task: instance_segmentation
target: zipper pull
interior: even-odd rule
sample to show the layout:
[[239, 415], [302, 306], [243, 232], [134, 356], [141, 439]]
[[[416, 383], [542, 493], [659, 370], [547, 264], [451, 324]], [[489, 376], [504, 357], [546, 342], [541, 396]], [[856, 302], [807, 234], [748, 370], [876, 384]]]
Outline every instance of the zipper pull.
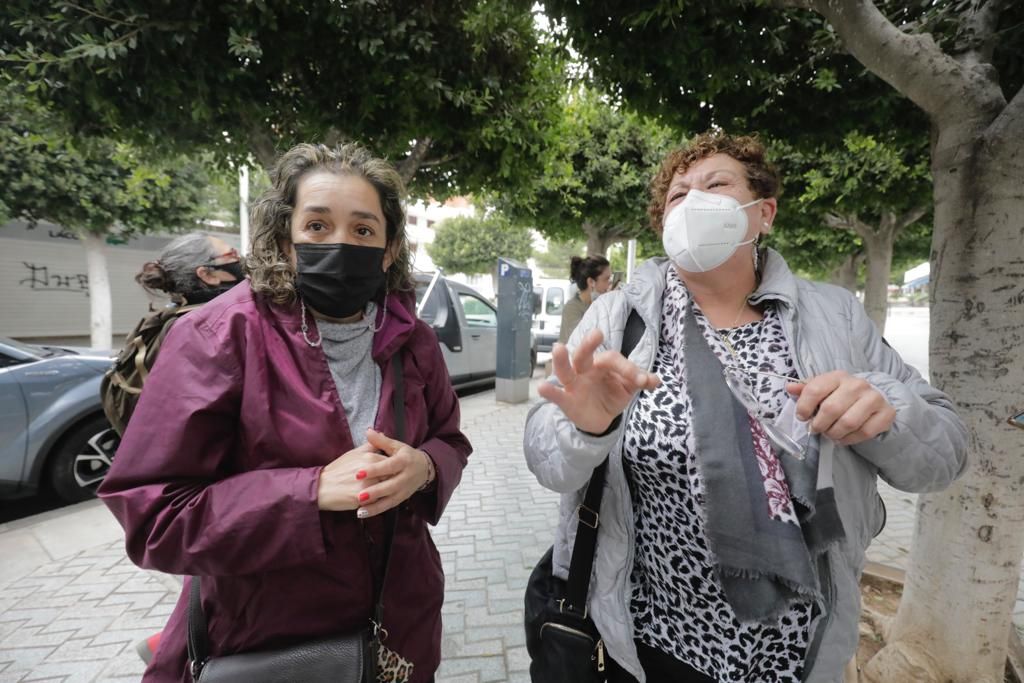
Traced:
[[603, 639], [599, 639], [597, 645], [597, 665], [598, 672], [604, 672], [606, 667], [605, 666], [605, 659], [604, 652]]

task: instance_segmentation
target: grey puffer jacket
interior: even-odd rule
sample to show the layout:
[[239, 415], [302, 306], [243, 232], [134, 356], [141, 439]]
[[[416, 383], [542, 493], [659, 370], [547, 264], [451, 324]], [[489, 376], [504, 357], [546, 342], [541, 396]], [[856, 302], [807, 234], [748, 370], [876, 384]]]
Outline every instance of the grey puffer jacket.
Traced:
[[[761, 284], [749, 300], [755, 305], [771, 299], [777, 303], [798, 372], [802, 378], [842, 369], [872, 383], [897, 411], [896, 421], [888, 432], [852, 447], [842, 447], [822, 438], [821, 468], [832, 466], [835, 494], [846, 537], [828, 550], [818, 568], [824, 599], [812, 624], [804, 678], [809, 683], [842, 682], [844, 667], [857, 648], [860, 605], [859, 581], [868, 545], [884, 523], [884, 509], [875, 484], [878, 475], [898, 489], [910, 492], [936, 491], [947, 486], [966, 469], [966, 431], [947, 396], [931, 387], [885, 343], [857, 300], [845, 289], [796, 278], [778, 253], [769, 250]], [[528, 414], [523, 445], [530, 469], [544, 487], [562, 493], [554, 550], [554, 572], [566, 579], [577, 522], [575, 511], [594, 468], [609, 454], [609, 468], [600, 513], [600, 528], [588, 606], [610, 656], [642, 683], [646, 680], [637, 656], [630, 602], [635, 536], [632, 503], [622, 461], [622, 427], [603, 437], [590, 436], [576, 429], [556, 405], [543, 401]], [[568, 342], [570, 350], [592, 329], [601, 329], [605, 340], [602, 349], [620, 349], [628, 311], [636, 308], [646, 328], [629, 359], [649, 371], [656, 356], [669, 260], [662, 258], [642, 263], [630, 284], [595, 301]], [[628, 420], [634, 404], [626, 409], [622, 425]]]

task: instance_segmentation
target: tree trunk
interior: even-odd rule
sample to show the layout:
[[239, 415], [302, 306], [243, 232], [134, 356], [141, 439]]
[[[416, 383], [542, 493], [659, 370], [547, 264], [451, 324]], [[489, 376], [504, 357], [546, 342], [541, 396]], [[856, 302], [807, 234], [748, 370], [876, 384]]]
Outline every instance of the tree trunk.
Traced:
[[606, 256], [609, 246], [615, 241], [615, 237], [603, 230], [599, 226], [586, 222], [581, 227], [587, 238], [586, 249], [586, 253], [588, 257], [599, 256]]
[[396, 168], [403, 182], [407, 188], [418, 170], [425, 160], [433, 143], [431, 137], [423, 137], [416, 141], [406, 158], [397, 163]]
[[848, 255], [833, 271], [830, 276], [831, 283], [842, 287], [855, 294], [857, 290], [858, 271], [864, 260], [862, 251]]
[[921, 495], [904, 593], [885, 646], [864, 671], [867, 681], [939, 683], [1001, 683], [1024, 546], [1024, 460], [1021, 456], [1021, 432], [1007, 424], [1007, 416], [1024, 408], [1024, 363], [1020, 363], [1020, 341], [1024, 336], [1024, 245], [1020, 233], [1024, 220], [1024, 143], [1021, 138], [1003, 135], [989, 141], [983, 136], [993, 117], [976, 114], [974, 120], [939, 121], [932, 151], [935, 205], [935, 227], [932, 245], [930, 366], [932, 383], [952, 396], [969, 430], [970, 458], [965, 476], [946, 492]]
[[93, 349], [112, 350], [112, 304], [108, 270], [103, 238], [90, 233], [84, 233], [79, 236], [85, 247], [89, 288], [90, 312], [90, 344]]
[[891, 275], [893, 251], [893, 238], [892, 231], [883, 226], [872, 234], [862, 237], [865, 246], [867, 270], [864, 291], [864, 307], [868, 315], [875, 324], [880, 334], [884, 333], [888, 302], [888, 287]]

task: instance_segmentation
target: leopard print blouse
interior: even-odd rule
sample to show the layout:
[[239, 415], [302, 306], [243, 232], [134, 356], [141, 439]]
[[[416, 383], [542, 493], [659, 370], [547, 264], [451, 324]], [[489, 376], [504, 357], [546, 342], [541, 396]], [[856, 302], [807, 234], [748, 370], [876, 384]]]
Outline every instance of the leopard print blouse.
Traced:
[[[653, 369], [662, 380], [658, 389], [642, 393], [626, 426], [623, 457], [629, 480], [636, 527], [636, 548], [631, 577], [633, 588], [631, 604], [636, 637], [722, 683], [797, 682], [801, 680], [813, 604], [797, 603], [772, 624], [741, 623], [725, 600], [704, 532], [702, 487], [690, 424], [691, 408], [685, 385], [682, 346], [682, 321], [689, 294], [674, 269], [669, 269], [658, 351]], [[696, 319], [713, 350], [723, 363], [736, 362], [717, 334], [727, 334], [742, 367], [795, 376], [791, 354], [776, 310], [768, 305], [763, 320], [716, 333], [695, 305]], [[760, 444], [754, 429], [755, 445], [773, 516], [797, 524], [782, 471], [767, 440]], [[751, 375], [755, 394], [766, 418], [774, 418], [786, 399], [783, 380], [762, 375]]]

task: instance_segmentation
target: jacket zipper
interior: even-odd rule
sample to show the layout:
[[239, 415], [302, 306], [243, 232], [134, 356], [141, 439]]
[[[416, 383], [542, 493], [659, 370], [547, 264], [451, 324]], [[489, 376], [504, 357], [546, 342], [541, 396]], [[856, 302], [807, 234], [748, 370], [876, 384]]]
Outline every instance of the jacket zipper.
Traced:
[[[832, 580], [829, 553], [827, 549], [821, 556], [818, 567], [819, 579], [822, 585], [822, 599], [819, 604], [821, 609], [820, 617], [812, 623], [814, 629], [809, 632], [810, 638], [805, 656], [802, 680], [807, 681], [815, 665], [826, 630], [831, 622], [835, 596], [835, 588]], [[803, 380], [813, 377], [816, 369], [808, 356], [804, 355], [798, 345], [798, 340], [795, 305], [791, 316], [783, 316], [782, 328], [790, 345], [798, 375]]]
[[557, 630], [581, 637], [593, 642], [592, 636], [580, 630], [554, 622], [546, 622], [541, 626], [540, 633], [542, 638], [544, 629], [550, 627]]
[[[617, 597], [619, 601], [620, 613], [626, 614], [626, 626], [628, 630], [630, 640], [634, 639], [634, 626], [628, 607], [628, 600], [627, 595], [631, 596], [632, 590], [630, 575], [635, 555], [635, 519], [624, 470], [622, 455], [625, 439], [625, 428], [639, 398], [638, 394], [634, 395], [623, 414], [622, 431], [616, 445], [619, 455], [617, 462], [622, 486], [625, 490], [625, 496], [620, 498], [630, 504], [624, 505], [626, 517], [626, 528], [631, 537], [627, 547], [627, 553], [625, 567], [629, 568], [624, 574], [624, 589]], [[627, 300], [628, 304], [639, 313], [646, 331], [650, 331], [654, 337], [653, 350], [646, 368], [647, 373], [651, 371], [656, 358], [660, 339], [660, 330], [656, 331], [642, 313], [640, 307], [635, 306]], [[601, 655], [603, 660], [603, 641], [601, 647]]]

